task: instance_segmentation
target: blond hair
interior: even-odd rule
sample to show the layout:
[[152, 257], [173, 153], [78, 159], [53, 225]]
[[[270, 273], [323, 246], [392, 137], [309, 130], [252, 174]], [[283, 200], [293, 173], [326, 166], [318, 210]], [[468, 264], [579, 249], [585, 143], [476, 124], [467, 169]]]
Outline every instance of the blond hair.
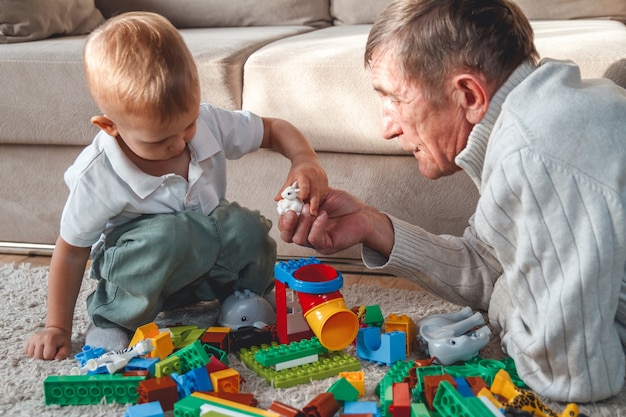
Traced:
[[89, 35], [84, 48], [84, 66], [87, 82], [91, 95], [103, 111], [111, 108], [126, 114], [140, 114], [158, 118], [164, 122], [190, 111], [190, 94], [199, 94], [199, 79], [196, 64], [180, 33], [167, 19], [155, 13], [143, 12], [129, 12], [111, 18]]
[[519, 64], [528, 60], [537, 61], [538, 55], [533, 40], [533, 32], [528, 20], [517, 5], [507, 0], [395, 0], [380, 15], [371, 30], [366, 44], [365, 65], [369, 67], [374, 51], [395, 53], [398, 58], [400, 74], [410, 81], [419, 83], [431, 99], [441, 99], [443, 83], [457, 70], [471, 70], [486, 75], [489, 80], [501, 85]]

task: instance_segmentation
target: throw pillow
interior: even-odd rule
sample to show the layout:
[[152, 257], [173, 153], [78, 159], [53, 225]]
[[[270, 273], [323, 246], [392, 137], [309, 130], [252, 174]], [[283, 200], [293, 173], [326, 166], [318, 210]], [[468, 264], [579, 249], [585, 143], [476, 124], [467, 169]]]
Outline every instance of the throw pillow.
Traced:
[[94, 0], [1, 0], [0, 5], [0, 43], [14, 43], [44, 39], [56, 35], [78, 35], [88, 33], [105, 20], [99, 10], [95, 7]]

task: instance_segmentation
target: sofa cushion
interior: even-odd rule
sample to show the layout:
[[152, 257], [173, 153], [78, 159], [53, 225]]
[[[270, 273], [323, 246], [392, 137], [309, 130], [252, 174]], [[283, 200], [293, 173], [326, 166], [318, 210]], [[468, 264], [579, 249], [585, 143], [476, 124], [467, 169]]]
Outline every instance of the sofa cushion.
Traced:
[[300, 128], [318, 151], [376, 154], [405, 154], [396, 141], [385, 141], [380, 138], [380, 102], [372, 88], [368, 70], [364, 67], [363, 58], [366, 39], [370, 29], [370, 25], [344, 25], [325, 28], [271, 43], [250, 56], [244, 67], [244, 87], [242, 107], [266, 116], [285, 118]]
[[580, 66], [582, 78], [609, 78], [626, 89], [626, 25], [616, 21], [608, 20], [562, 20], [560, 21], [531, 21], [535, 36], [535, 43], [540, 56], [573, 61]]
[[104, 19], [99, 10], [94, 7], [94, 0], [1, 0], [0, 5], [0, 43], [12, 43], [38, 40], [47, 38], [54, 35], [74, 35], [87, 33], [101, 23]]
[[392, 0], [331, 0], [331, 14], [334, 20], [334, 25], [372, 24], [380, 13]]
[[529, 19], [534, 20], [553, 20], [576, 19], [603, 18], [609, 18], [626, 22], [626, 1], [622, 0], [548, 0], [514, 0], [524, 12]]
[[[3, 45], [0, 57], [0, 83], [4, 97], [0, 102], [0, 143], [84, 145], [90, 143], [96, 130], [90, 123], [90, 118], [99, 112], [88, 92], [84, 78], [82, 62], [82, 52], [85, 36], [53, 38], [25, 44], [15, 44]], [[243, 74], [243, 65], [249, 55], [257, 49], [275, 40], [312, 30], [309, 26], [269, 27], [214, 28], [210, 29], [182, 29], [182, 34], [196, 60], [200, 74], [202, 94], [202, 100], [225, 108], [240, 109]]]
[[[530, 20], [554, 20], [600, 18], [609, 18], [626, 22], [626, 1], [622, 0], [530, 0], [514, 0]], [[380, 13], [392, 0], [331, 0], [331, 13], [335, 24], [372, 24]]]
[[290, 25], [307, 25], [315, 27], [327, 26], [331, 24], [328, 0], [231, 0], [227, 1], [215, 0], [96, 0], [96, 5], [106, 17], [124, 12], [141, 10], [158, 13], [166, 17], [178, 28], [219, 27]]

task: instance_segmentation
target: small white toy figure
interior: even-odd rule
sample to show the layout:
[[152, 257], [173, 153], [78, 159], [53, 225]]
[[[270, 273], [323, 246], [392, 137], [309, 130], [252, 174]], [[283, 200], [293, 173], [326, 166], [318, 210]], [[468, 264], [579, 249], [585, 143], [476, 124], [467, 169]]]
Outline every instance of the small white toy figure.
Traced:
[[290, 210], [294, 211], [299, 216], [303, 207], [303, 203], [299, 196], [299, 188], [297, 188], [297, 181], [290, 186], [288, 186], [282, 191], [281, 195], [282, 199], [277, 203], [277, 211], [279, 215], [283, 215]]
[[125, 367], [132, 358], [142, 356], [148, 354], [155, 348], [150, 339], [144, 339], [133, 346], [120, 351], [112, 351], [105, 353], [97, 358], [88, 360], [83, 368], [75, 368], [70, 372], [74, 375], [85, 374], [90, 371], [94, 372], [101, 367], [105, 367], [108, 373], [113, 374]]

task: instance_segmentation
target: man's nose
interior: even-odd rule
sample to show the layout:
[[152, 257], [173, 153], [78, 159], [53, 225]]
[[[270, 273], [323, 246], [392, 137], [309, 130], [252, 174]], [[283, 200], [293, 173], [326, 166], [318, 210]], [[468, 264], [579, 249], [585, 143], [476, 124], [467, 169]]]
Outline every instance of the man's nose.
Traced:
[[393, 106], [389, 100], [384, 100], [382, 110], [381, 134], [384, 139], [392, 139], [400, 135], [402, 132], [401, 126], [398, 121], [399, 120], [396, 109]]

